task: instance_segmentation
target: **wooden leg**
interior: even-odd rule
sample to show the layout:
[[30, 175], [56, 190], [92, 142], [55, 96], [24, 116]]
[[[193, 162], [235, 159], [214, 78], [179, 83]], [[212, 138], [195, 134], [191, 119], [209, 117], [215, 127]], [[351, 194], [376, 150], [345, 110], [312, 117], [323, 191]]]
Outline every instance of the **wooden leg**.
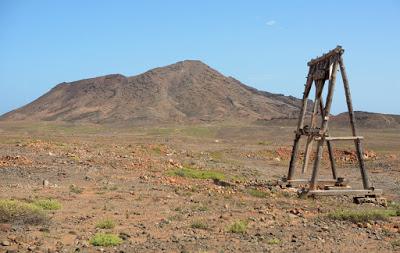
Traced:
[[[333, 179], [337, 179], [337, 175], [335, 162], [334, 158], [332, 145], [331, 141], [327, 140], [327, 144], [329, 157], [331, 166], [332, 173]], [[322, 120], [323, 121], [325, 116], [324, 109], [323, 100], [321, 97], [320, 102], [320, 108]], [[328, 132], [328, 129], [327, 130]]]
[[[323, 89], [324, 81], [317, 81], [316, 84], [315, 98], [314, 102], [313, 111], [311, 118], [311, 120], [310, 129], [314, 129], [316, 127], [316, 123], [318, 111], [318, 107], [320, 103], [322, 91]], [[311, 153], [314, 140], [314, 136], [310, 135], [307, 139], [306, 147], [304, 156], [304, 160], [302, 170], [302, 174], [304, 174], [307, 170], [308, 165], [310, 157], [310, 153]]]
[[[355, 120], [350, 91], [349, 84], [344, 64], [343, 59], [344, 58], [340, 57], [339, 63], [343, 81], [346, 98], [349, 115], [351, 128], [352, 130], [353, 136], [357, 136], [357, 134], [355, 124]], [[359, 163], [361, 175], [362, 176], [363, 184], [364, 189], [370, 189], [368, 177], [365, 167], [362, 150], [361, 143], [360, 139], [356, 139], [355, 142], [356, 151]]]
[[308, 165], [310, 158], [310, 154], [312, 150], [312, 147], [314, 142], [314, 138], [311, 136], [310, 135], [307, 139], [305, 151], [304, 156], [304, 158], [302, 170], [302, 174], [305, 174], [307, 171]]
[[318, 141], [317, 149], [316, 158], [314, 161], [314, 165], [311, 179], [310, 186], [310, 190], [314, 190], [316, 187], [317, 178], [320, 161], [322, 157], [323, 147], [324, 141], [325, 141], [323, 137], [322, 139]]
[[290, 161], [288, 174], [287, 178], [288, 180], [292, 180], [294, 175], [295, 162], [296, 164], [298, 150], [300, 137], [302, 135], [296, 134], [293, 145], [293, 147], [291, 155], [291, 159]]
[[299, 132], [303, 127], [305, 115], [306, 113], [307, 104], [309, 93], [311, 89], [312, 83], [313, 81], [311, 73], [312, 73], [314, 67], [313, 67], [309, 69], [309, 72], [307, 77], [307, 81], [305, 85], [305, 90], [303, 94], [302, 106], [301, 107], [297, 129], [293, 145], [290, 163], [289, 166], [288, 174], [287, 178], [288, 180], [292, 180], [294, 175], [295, 165], [297, 160], [297, 156], [299, 144], [299, 141], [301, 136]]
[[336, 80], [336, 76], [339, 64], [336, 61], [333, 66], [332, 74], [330, 78], [327, 99], [323, 114], [324, 114], [324, 119], [322, 123], [321, 132], [321, 138], [318, 143], [316, 159], [315, 159], [310, 185], [310, 189], [313, 190], [316, 188], [317, 177], [319, 168], [319, 165], [322, 157], [323, 145], [325, 141], [325, 134], [327, 130], [330, 111]]
[[337, 175], [335, 162], [333, 154], [333, 149], [331, 145], [331, 141], [327, 141], [327, 145], [330, 161], [332, 173], [333, 179], [337, 179]]

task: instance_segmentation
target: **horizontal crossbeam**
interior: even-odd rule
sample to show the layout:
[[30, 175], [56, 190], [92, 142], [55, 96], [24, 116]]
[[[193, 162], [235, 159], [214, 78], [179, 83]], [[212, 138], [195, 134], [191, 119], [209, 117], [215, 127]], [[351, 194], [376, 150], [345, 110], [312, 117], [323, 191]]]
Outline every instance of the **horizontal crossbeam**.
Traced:
[[[326, 139], [324, 140], [329, 141], [336, 141], [347, 140], [351, 140], [364, 139], [364, 137], [362, 136], [357, 136], [341, 137], [331, 137], [329, 136], [324, 138]], [[315, 140], [321, 140], [321, 137], [316, 137]]]
[[[310, 182], [310, 180], [308, 179], [293, 179], [291, 180], [287, 180], [287, 182], [292, 183], [305, 184], [309, 184]], [[338, 181], [334, 179], [320, 179], [322, 180], [318, 180], [317, 183], [321, 185], [330, 184], [334, 184]]]
[[308, 195], [315, 196], [331, 196], [340, 195], [357, 196], [376, 195], [382, 195], [382, 190], [380, 189], [363, 190], [351, 189], [346, 189], [342, 190], [312, 190], [308, 192]]

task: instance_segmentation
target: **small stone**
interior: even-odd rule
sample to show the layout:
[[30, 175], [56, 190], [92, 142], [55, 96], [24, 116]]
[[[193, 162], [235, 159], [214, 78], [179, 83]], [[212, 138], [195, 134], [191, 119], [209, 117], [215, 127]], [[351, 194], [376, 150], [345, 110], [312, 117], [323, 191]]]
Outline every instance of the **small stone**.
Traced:
[[131, 236], [128, 234], [124, 232], [120, 232], [119, 237], [124, 240], [128, 240]]
[[7, 240], [5, 240], [1, 242], [1, 245], [4, 246], [9, 246], [12, 244]]
[[324, 226], [320, 228], [324, 231], [329, 231], [329, 227], [328, 226]]
[[43, 187], [48, 187], [50, 184], [48, 180], [43, 180]]
[[12, 227], [11, 224], [3, 223], [5, 224], [0, 224], [0, 231], [5, 232], [11, 231]]
[[82, 247], [86, 248], [89, 247], [89, 242], [84, 240], [82, 241], [81, 242]]

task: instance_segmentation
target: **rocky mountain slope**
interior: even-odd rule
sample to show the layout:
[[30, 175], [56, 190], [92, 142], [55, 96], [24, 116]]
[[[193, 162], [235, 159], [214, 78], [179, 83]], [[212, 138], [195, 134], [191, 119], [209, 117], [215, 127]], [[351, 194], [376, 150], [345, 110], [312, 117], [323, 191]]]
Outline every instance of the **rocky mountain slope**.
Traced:
[[[400, 128], [400, 115], [387, 114], [375, 113], [359, 111], [355, 111], [355, 116], [357, 127], [370, 128], [376, 129], [381, 128]], [[347, 111], [332, 117], [332, 125], [340, 127], [350, 127], [349, 122], [349, 117]]]
[[299, 110], [300, 100], [293, 97], [270, 93], [258, 90], [245, 85], [234, 78], [225, 76], [200, 61], [187, 60], [151, 70], [136, 76], [128, 77], [116, 74], [59, 84], [38, 99], [18, 109], [5, 114], [0, 119], [5, 120], [35, 120], [81, 122], [105, 123], [126, 122], [150, 123], [157, 122], [194, 122], [228, 120], [233, 119], [248, 120], [282, 118], [295, 118]]

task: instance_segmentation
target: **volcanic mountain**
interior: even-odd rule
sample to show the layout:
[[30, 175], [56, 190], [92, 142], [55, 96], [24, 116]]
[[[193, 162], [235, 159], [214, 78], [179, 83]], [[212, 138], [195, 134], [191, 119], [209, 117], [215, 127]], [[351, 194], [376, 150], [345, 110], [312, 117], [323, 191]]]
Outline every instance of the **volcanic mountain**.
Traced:
[[186, 60], [167, 66], [153, 69], [137, 76], [128, 77], [118, 74], [114, 74], [67, 83], [58, 84], [48, 92], [34, 101], [16, 110], [7, 113], [1, 116], [0, 120], [35, 120], [81, 122], [105, 123], [128, 122], [148, 123], [159, 122], [187, 122], [214, 121], [236, 119], [251, 120], [296, 117], [299, 110], [300, 100], [293, 97], [261, 91], [245, 85], [234, 78], [225, 76], [200, 61]]

